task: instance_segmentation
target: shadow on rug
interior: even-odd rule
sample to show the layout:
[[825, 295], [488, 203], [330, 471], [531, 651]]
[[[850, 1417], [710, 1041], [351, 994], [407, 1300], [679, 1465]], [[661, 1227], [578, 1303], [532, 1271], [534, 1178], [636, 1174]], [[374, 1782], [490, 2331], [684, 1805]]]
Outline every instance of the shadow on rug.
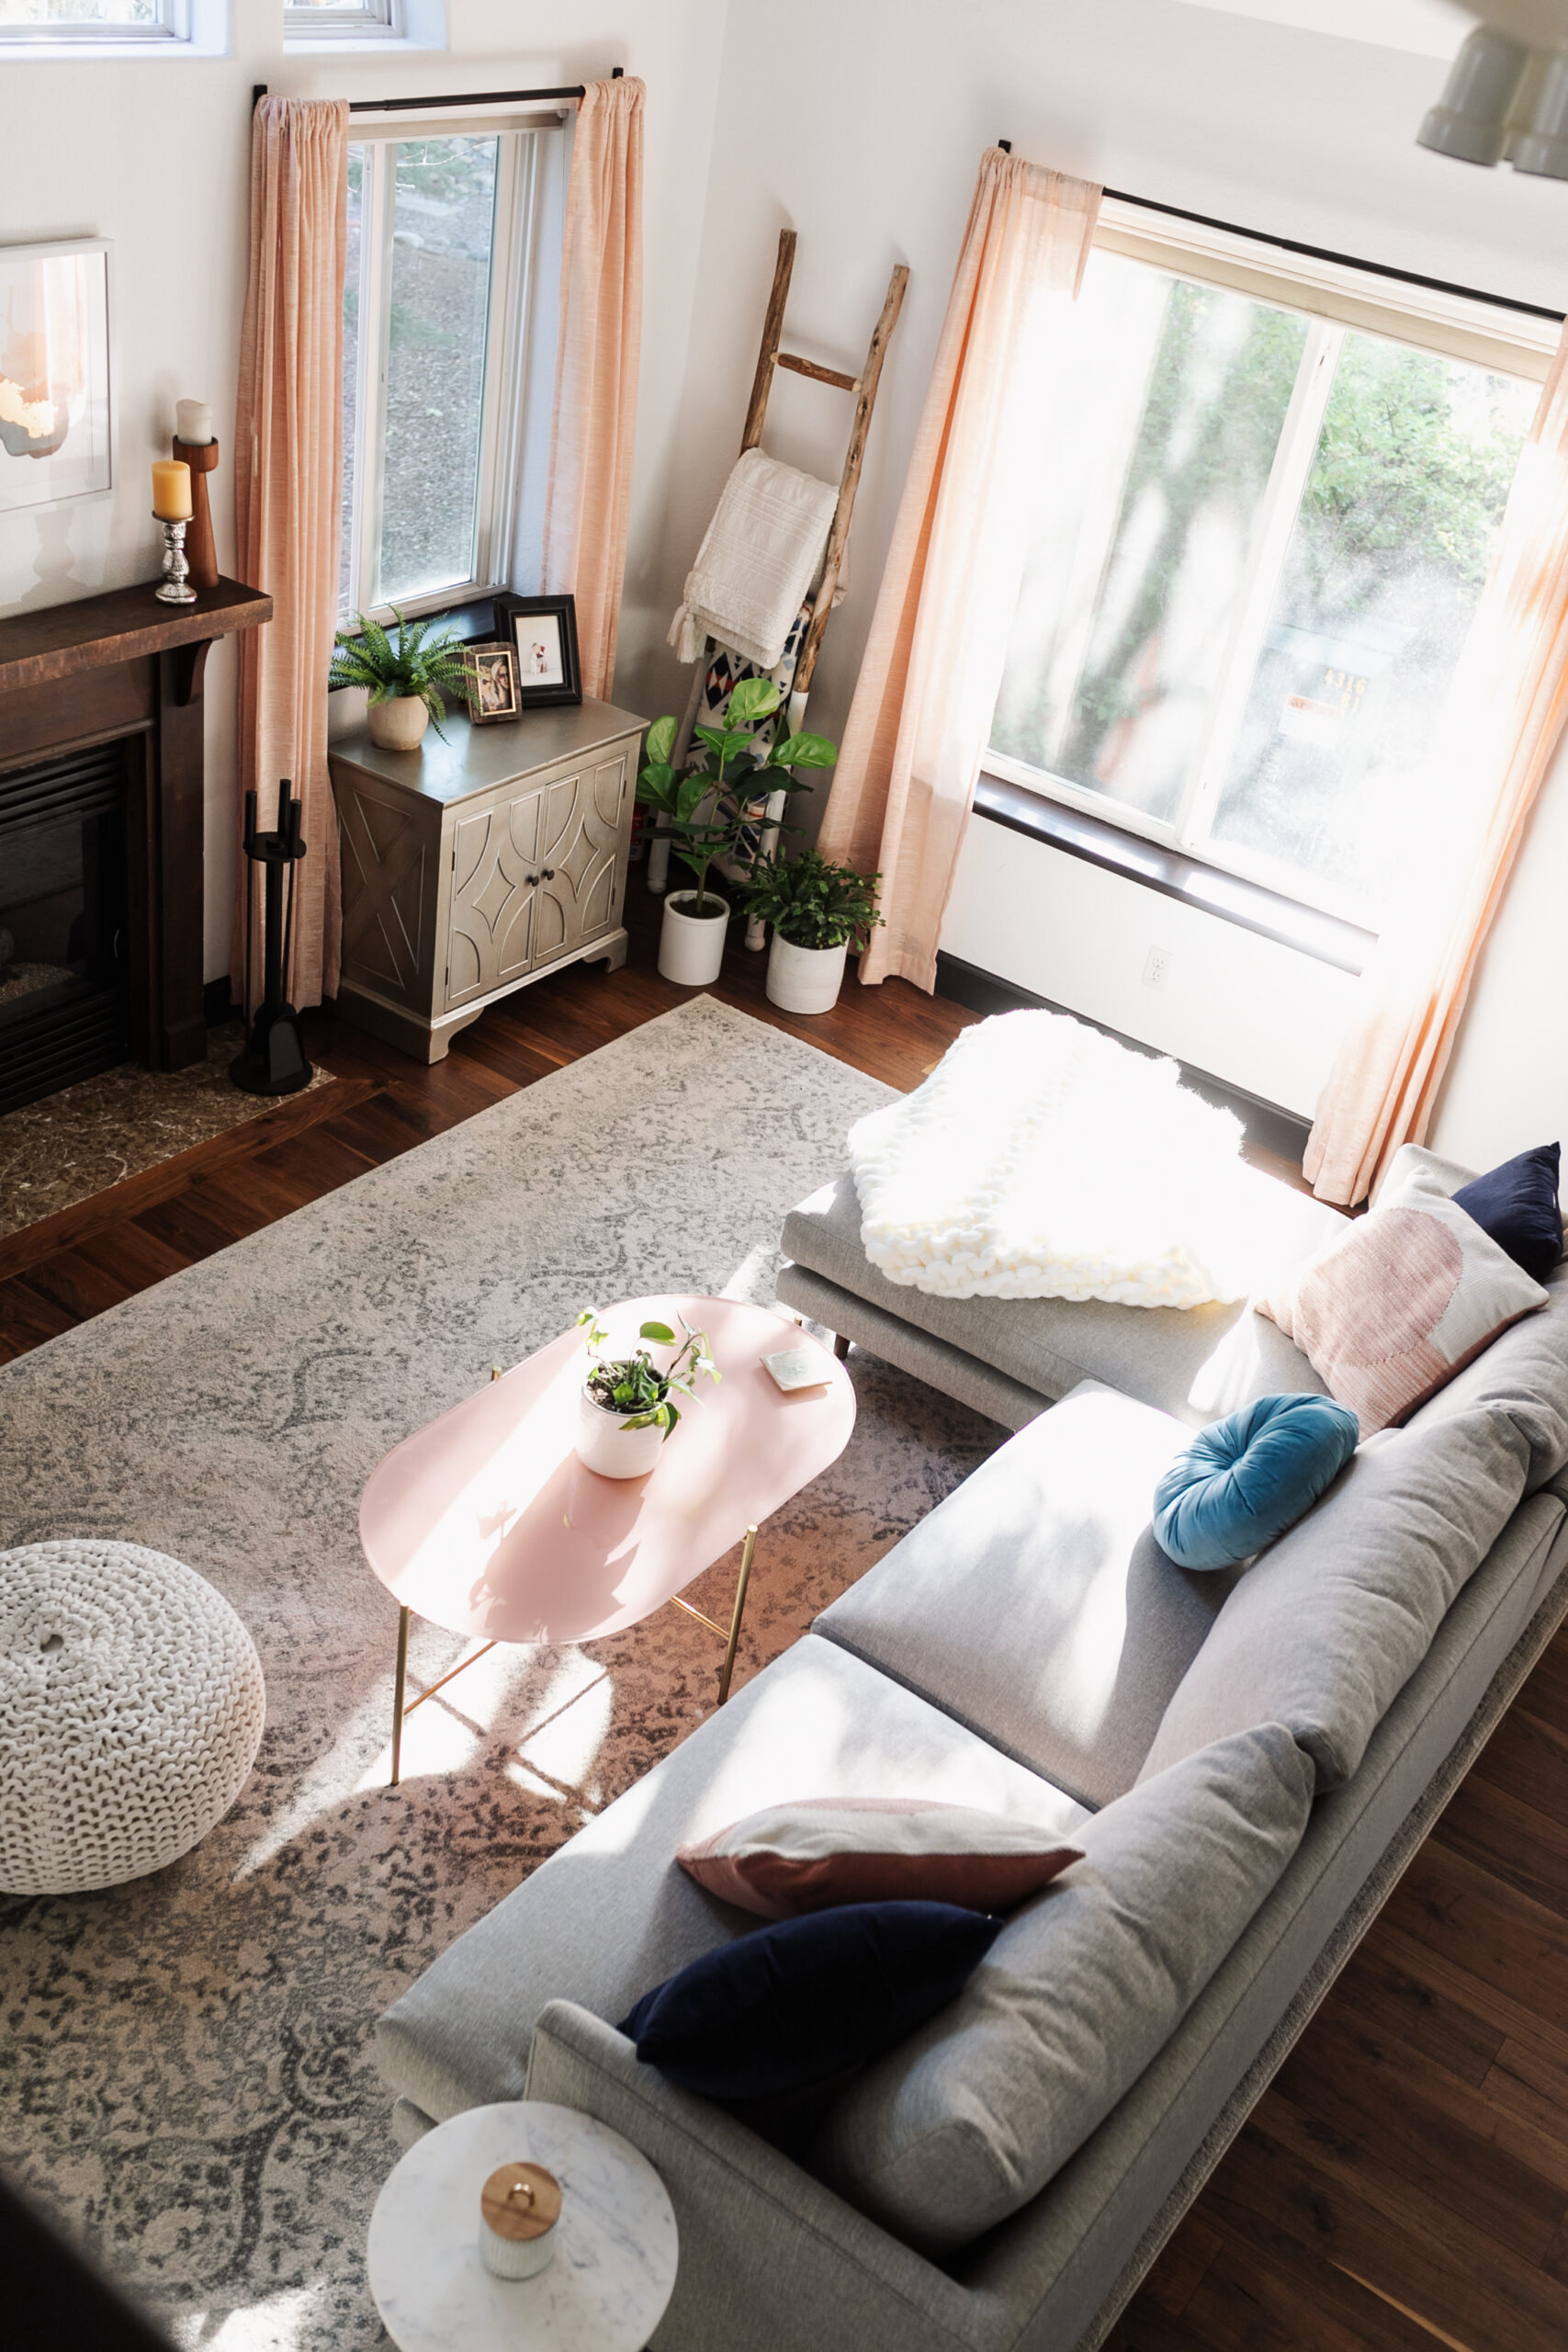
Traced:
[[[376, 2193], [397, 2154], [370, 2042], [375, 2018], [459, 1933], [690, 1731], [712, 1707], [719, 1645], [672, 1608], [613, 1639], [569, 1649], [496, 1649], [411, 1720], [400, 1790], [386, 1790], [396, 1606], [365, 1566], [355, 1535], [359, 1491], [389, 1447], [574, 1320], [581, 1306], [672, 1286], [771, 1302], [784, 1213], [842, 1165], [844, 1130], [890, 1090], [808, 1046], [702, 997], [0, 1371], [0, 1544], [92, 1533], [147, 1544], [189, 1562], [228, 1595], [254, 1634], [268, 1680], [267, 1730], [254, 1773], [233, 1811], [193, 1854], [156, 1876], [93, 1896], [0, 1901], [1, 2165], [138, 2292], [182, 2345], [243, 2352], [384, 2343], [364, 2278], [364, 2238]], [[754, 1674], [1004, 1438], [999, 1429], [857, 1351], [858, 1424], [845, 1454], [762, 1531], [736, 1680]], [[416, 1625], [411, 1662], [416, 1688], [462, 1655], [455, 1637]], [[726, 1622], [739, 1556], [688, 1587], [688, 1599]]]

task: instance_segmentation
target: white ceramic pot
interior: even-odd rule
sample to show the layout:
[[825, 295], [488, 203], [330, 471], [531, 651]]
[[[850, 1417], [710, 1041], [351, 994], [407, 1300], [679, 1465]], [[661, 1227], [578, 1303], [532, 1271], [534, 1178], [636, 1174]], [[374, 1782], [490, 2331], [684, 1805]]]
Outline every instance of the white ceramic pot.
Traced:
[[622, 1480], [644, 1476], [657, 1465], [665, 1440], [665, 1430], [660, 1423], [631, 1430], [624, 1426], [626, 1417], [617, 1410], [607, 1410], [592, 1397], [585, 1382], [580, 1393], [576, 1453], [584, 1466], [599, 1475]]
[[773, 937], [766, 977], [767, 999], [782, 1009], [803, 1014], [818, 1014], [831, 1010], [837, 1001], [845, 967], [848, 942], [832, 948], [807, 949], [784, 939], [775, 930]]
[[371, 702], [367, 708], [367, 728], [372, 740], [378, 747], [397, 751], [411, 751], [418, 748], [429, 724], [429, 711], [423, 699], [416, 695], [394, 696], [381, 702]]
[[668, 895], [664, 899], [658, 967], [660, 976], [685, 986], [707, 986], [719, 977], [730, 910], [729, 904], [710, 889], [702, 894], [705, 906], [723, 910], [698, 918], [694, 912], [699, 895], [694, 889]]

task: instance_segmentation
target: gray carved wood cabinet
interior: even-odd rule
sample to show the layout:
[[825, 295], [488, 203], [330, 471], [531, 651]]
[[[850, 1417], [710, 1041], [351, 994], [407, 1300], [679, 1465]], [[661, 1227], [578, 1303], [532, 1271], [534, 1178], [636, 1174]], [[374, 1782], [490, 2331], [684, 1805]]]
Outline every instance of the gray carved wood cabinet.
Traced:
[[495, 999], [575, 961], [603, 960], [611, 970], [625, 962], [627, 940], [622, 919], [641, 720], [614, 707], [587, 700], [582, 705], [528, 713], [520, 721], [475, 729], [457, 711], [444, 719], [445, 743], [432, 729], [416, 752], [385, 752], [360, 728], [333, 740], [328, 757], [342, 834], [343, 937], [339, 1007], [351, 1019], [424, 1061], [444, 1057], [452, 1037]]

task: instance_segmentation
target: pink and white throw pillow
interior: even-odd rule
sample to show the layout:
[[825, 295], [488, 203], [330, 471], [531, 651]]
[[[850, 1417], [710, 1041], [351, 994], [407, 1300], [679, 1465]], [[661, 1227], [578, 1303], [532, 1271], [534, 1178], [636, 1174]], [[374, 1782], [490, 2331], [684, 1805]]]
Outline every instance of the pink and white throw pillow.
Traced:
[[1414, 1159], [1392, 1176], [1374, 1207], [1269, 1295], [1254, 1303], [1302, 1349], [1335, 1399], [1357, 1413], [1362, 1438], [1404, 1420], [1511, 1325], [1548, 1304], [1548, 1295], [1447, 1193], [1429, 1167]]
[[1013, 1908], [1081, 1856], [1037, 1826], [983, 1811], [918, 1799], [824, 1798], [766, 1807], [703, 1840], [681, 1846], [678, 1862], [705, 1889], [735, 1905], [766, 1918], [781, 1919], [840, 1905], [893, 1900], [924, 1900], [994, 1913]]

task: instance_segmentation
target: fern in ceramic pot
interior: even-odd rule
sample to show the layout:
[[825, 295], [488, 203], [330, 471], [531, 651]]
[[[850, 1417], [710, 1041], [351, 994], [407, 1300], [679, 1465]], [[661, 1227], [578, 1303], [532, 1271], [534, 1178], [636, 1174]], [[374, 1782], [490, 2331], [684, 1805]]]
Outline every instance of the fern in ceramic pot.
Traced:
[[356, 630], [336, 633], [328, 689], [352, 685], [368, 691], [367, 720], [372, 741], [384, 749], [405, 751], [418, 748], [429, 722], [434, 721], [439, 737], [445, 709], [444, 692], [463, 698], [466, 680], [461, 639], [449, 628], [433, 636], [438, 616], [410, 622], [394, 607], [397, 639], [364, 615], [356, 615]]
[[833, 864], [811, 848], [792, 860], [763, 861], [752, 870], [746, 890], [747, 913], [773, 926], [765, 988], [769, 1001], [796, 1013], [818, 1014], [829, 1011], [837, 1001], [850, 947], [863, 952], [872, 928], [881, 923], [876, 889], [881, 875], [863, 876], [852, 865]]
[[652, 1319], [639, 1326], [638, 1340], [677, 1350], [672, 1359], [661, 1367], [655, 1364], [646, 1345], [617, 1358], [605, 1357], [610, 1335], [592, 1310], [584, 1310], [578, 1321], [587, 1328], [588, 1371], [580, 1395], [577, 1455], [587, 1468], [615, 1479], [642, 1476], [655, 1467], [664, 1444], [682, 1419], [675, 1396], [693, 1397], [697, 1376], [721, 1379], [705, 1334], [681, 1323], [681, 1340], [668, 1325]]

